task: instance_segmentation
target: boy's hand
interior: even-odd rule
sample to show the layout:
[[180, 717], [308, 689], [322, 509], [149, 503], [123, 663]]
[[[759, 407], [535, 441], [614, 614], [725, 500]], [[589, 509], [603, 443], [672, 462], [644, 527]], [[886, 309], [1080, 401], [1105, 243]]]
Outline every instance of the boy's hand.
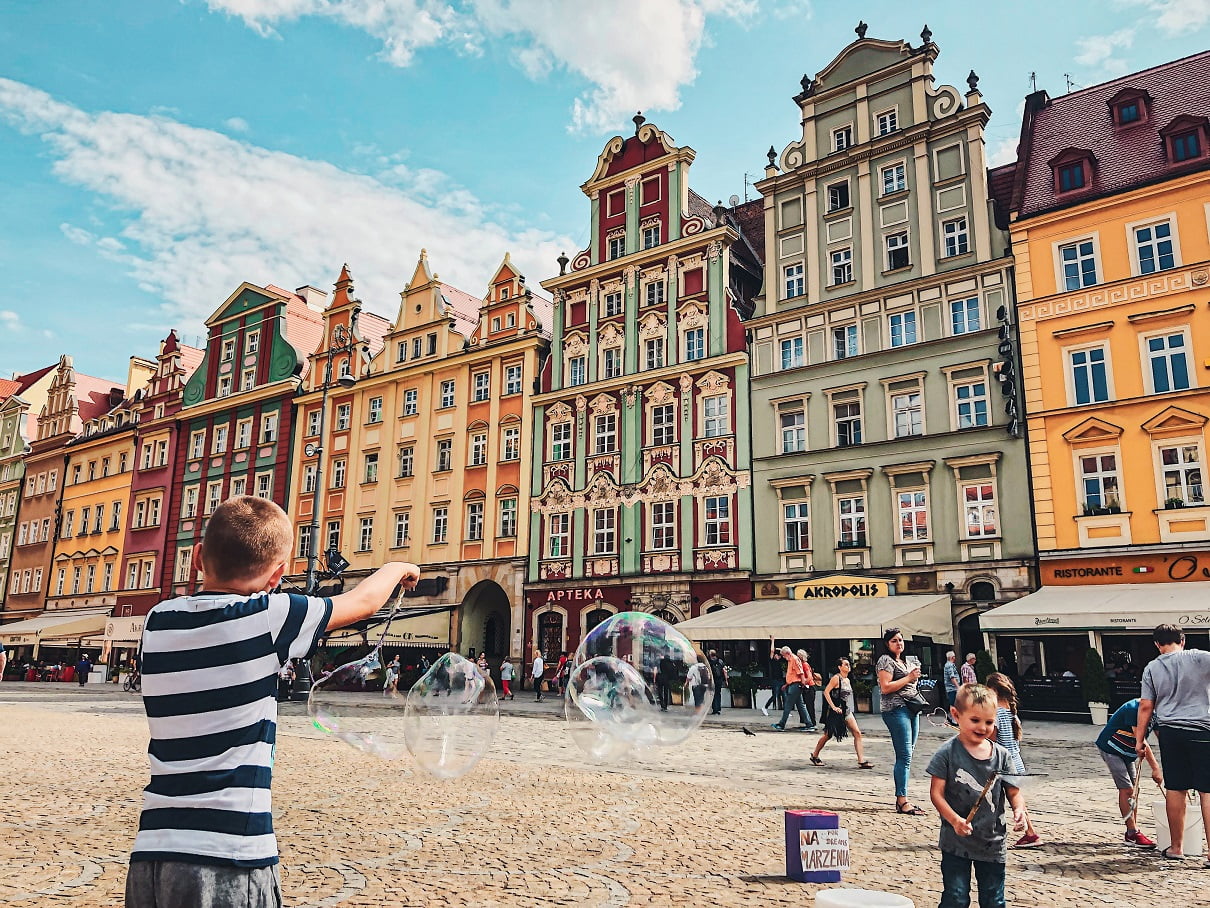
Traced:
[[1026, 828], [1027, 824], [1027, 811], [1022, 807], [1014, 807], [1013, 810], [1014, 831], [1020, 831]]
[[420, 570], [418, 566], [414, 564], [405, 562], [396, 563], [404, 569], [404, 573], [399, 582], [399, 586], [406, 590], [410, 591], [415, 589], [420, 578]]
[[1164, 780], [1161, 772], [1157, 770], [1153, 770], [1151, 776], [1154, 783], [1161, 787], [1164, 785]]
[[970, 836], [973, 832], [973, 827], [971, 822], [967, 821], [964, 817], [956, 816], [951, 825], [958, 836]]

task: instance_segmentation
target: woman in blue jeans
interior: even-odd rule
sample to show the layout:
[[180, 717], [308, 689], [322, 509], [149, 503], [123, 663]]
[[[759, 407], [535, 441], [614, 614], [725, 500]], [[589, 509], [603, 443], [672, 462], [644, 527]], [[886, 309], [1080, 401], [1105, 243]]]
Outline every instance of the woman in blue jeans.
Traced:
[[918, 697], [917, 682], [922, 674], [918, 666], [909, 666], [903, 661], [904, 639], [898, 628], [890, 628], [882, 635], [886, 652], [876, 662], [876, 671], [881, 697], [881, 714], [890, 734], [895, 754], [893, 774], [895, 783], [896, 811], [901, 814], [922, 815], [923, 811], [910, 803], [907, 797], [907, 787], [913, 750], [919, 733], [919, 715], [908, 709], [903, 700]]

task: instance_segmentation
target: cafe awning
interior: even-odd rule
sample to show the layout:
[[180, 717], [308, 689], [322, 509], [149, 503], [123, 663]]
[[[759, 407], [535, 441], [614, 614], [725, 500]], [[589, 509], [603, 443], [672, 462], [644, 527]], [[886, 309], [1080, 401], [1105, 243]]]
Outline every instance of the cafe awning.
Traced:
[[984, 632], [1015, 633], [1056, 631], [1149, 632], [1157, 625], [1167, 623], [1188, 629], [1210, 627], [1210, 582], [1187, 582], [1050, 586], [980, 614], [980, 627]]
[[77, 640], [82, 637], [98, 635], [104, 630], [109, 614], [109, 607], [97, 609], [75, 610], [68, 612], [45, 612], [38, 616], [7, 624], [0, 625], [0, 642], [8, 646], [33, 645], [68, 639]]
[[953, 634], [949, 596], [906, 596], [800, 600], [786, 599], [758, 600], [729, 607], [680, 623], [675, 627], [692, 640], [704, 641], [765, 639], [771, 636], [780, 639], [860, 639], [879, 638], [886, 628], [899, 627], [906, 638], [927, 637], [938, 643], [953, 643]]
[[[408, 646], [449, 646], [449, 629], [451, 605], [440, 609], [424, 608], [397, 614], [391, 622], [384, 643]], [[355, 646], [363, 643], [376, 644], [386, 624], [384, 614], [372, 617], [364, 630], [357, 626], [336, 630], [324, 636], [323, 641], [328, 646]]]

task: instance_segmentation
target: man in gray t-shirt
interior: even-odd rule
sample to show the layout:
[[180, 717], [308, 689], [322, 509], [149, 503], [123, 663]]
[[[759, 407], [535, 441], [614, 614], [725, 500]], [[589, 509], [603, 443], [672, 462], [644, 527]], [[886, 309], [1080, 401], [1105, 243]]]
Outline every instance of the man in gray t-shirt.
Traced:
[[1149, 723], [1153, 721], [1159, 740], [1164, 779], [1167, 786], [1166, 811], [1172, 844], [1162, 852], [1163, 856], [1175, 859], [1182, 858], [1187, 791], [1196, 790], [1201, 794], [1201, 807], [1205, 828], [1210, 831], [1210, 652], [1184, 649], [1184, 636], [1180, 628], [1165, 623], [1154, 629], [1153, 638], [1160, 655], [1144, 669], [1136, 730], [1136, 752], [1143, 757]]

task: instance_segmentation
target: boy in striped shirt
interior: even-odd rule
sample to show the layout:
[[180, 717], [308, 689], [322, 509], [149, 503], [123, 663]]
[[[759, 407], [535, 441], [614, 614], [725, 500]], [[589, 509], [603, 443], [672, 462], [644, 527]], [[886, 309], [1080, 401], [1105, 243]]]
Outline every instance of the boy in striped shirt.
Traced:
[[411, 590], [420, 576], [417, 566], [390, 562], [349, 592], [329, 599], [265, 592], [277, 586], [286, 570], [292, 544], [292, 526], [283, 509], [268, 500], [243, 495], [221, 503], [209, 519], [202, 542], [193, 552], [193, 567], [203, 575], [203, 592], [158, 603], [147, 615], [141, 642], [144, 702], [150, 729], [149, 757], [151, 770], [126, 885], [126, 908], [276, 908], [281, 905], [277, 844], [273, 831], [270, 787], [275, 744], [277, 673], [288, 659], [310, 657], [322, 633], [372, 616], [399, 584]]

